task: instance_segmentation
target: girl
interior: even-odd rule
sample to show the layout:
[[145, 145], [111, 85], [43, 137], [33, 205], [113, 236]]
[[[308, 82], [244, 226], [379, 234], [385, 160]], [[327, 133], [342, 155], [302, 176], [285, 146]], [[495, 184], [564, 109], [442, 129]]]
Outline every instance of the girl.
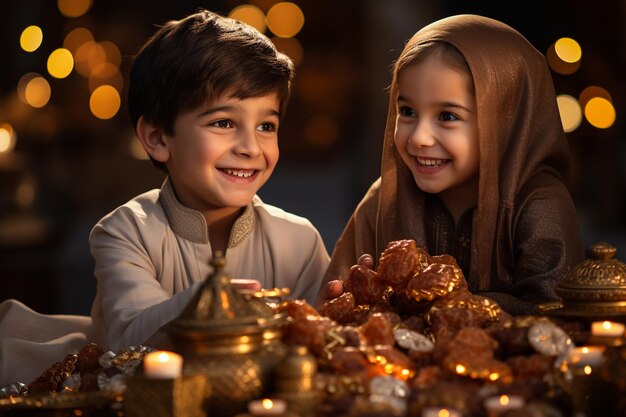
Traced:
[[[572, 266], [584, 260], [574, 205], [565, 184], [568, 167], [568, 145], [562, 129], [552, 82], [544, 57], [519, 33], [503, 23], [481, 16], [461, 15], [443, 19], [420, 30], [408, 42], [394, 66], [380, 177], [371, 187], [354, 212], [335, 247], [322, 296], [327, 299], [343, 292], [339, 280], [345, 278], [349, 268], [361, 254], [372, 254], [376, 260], [391, 240], [411, 239], [434, 255], [447, 253], [454, 256], [465, 274], [471, 291], [495, 299], [510, 315], [534, 313], [536, 304], [557, 298], [552, 288]], [[374, 264], [362, 257], [359, 263]]]

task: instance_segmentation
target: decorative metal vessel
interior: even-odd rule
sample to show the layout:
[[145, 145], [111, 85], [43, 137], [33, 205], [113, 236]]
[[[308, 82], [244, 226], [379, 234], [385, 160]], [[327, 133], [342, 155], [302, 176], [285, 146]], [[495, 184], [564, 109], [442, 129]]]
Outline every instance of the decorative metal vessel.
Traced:
[[617, 259], [613, 258], [617, 249], [604, 241], [589, 248], [593, 258], [587, 259], [572, 269], [564, 280], [556, 286], [555, 291], [563, 300], [559, 303], [548, 303], [540, 306], [548, 315], [567, 316], [597, 320], [605, 318], [610, 318], [614, 320], [620, 316], [626, 319], [626, 265]]
[[211, 387], [211, 396], [208, 402], [208, 408], [211, 416], [232, 416], [245, 410], [249, 401], [262, 396], [268, 392], [276, 363], [280, 360], [286, 349], [281, 349], [280, 327], [283, 317], [274, 313], [272, 308], [253, 295], [240, 293], [231, 283], [230, 279], [222, 272], [226, 261], [219, 253], [211, 261], [214, 271], [199, 289], [182, 314], [168, 326], [168, 333], [175, 347], [184, 357], [183, 375], [203, 374], [208, 377]]

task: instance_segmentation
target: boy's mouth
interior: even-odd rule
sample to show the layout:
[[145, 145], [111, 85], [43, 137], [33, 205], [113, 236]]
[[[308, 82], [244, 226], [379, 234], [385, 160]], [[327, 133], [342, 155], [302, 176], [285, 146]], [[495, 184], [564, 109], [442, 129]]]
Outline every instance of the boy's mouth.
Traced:
[[221, 171], [229, 175], [238, 177], [239, 178], [247, 178], [252, 176], [257, 171], [253, 169], [238, 169], [220, 168], [220, 172]]
[[448, 159], [435, 159], [419, 158], [415, 158], [418, 164], [425, 167], [438, 167], [446, 164], [450, 162], [450, 160]]

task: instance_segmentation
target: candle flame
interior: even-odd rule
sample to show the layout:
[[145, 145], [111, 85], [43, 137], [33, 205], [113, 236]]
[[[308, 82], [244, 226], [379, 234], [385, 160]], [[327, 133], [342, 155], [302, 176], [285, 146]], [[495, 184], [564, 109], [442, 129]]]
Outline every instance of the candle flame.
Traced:
[[602, 321], [602, 325], [604, 329], [609, 330], [612, 328], [612, 323], [608, 321], [604, 321], [603, 323]]
[[489, 380], [494, 381], [498, 380], [500, 376], [499, 374], [494, 372], [489, 375]]
[[589, 353], [589, 348], [587, 347], [582, 347], [582, 353], [587, 354]]
[[509, 403], [509, 397], [506, 395], [501, 395], [499, 401], [501, 405], [508, 405]]
[[164, 363], [168, 362], [169, 361], [169, 357], [168, 353], [164, 352], [160, 352], [162, 353], [159, 353], [158, 357], [157, 357], [159, 362]]
[[268, 409], [266, 410], [272, 409], [273, 405], [273, 401], [270, 399], [263, 399], [262, 401], [262, 405], [264, 409]]
[[592, 372], [592, 368], [588, 365], [583, 368], [583, 372], [587, 375], [591, 374]]
[[439, 410], [438, 415], [436, 416], [441, 417], [449, 417], [450, 415], [450, 414], [449, 410], [448, 410], [444, 408], [444, 409]]
[[466, 371], [466, 367], [461, 364], [458, 364], [456, 367], [456, 372], [459, 374], [464, 374]]

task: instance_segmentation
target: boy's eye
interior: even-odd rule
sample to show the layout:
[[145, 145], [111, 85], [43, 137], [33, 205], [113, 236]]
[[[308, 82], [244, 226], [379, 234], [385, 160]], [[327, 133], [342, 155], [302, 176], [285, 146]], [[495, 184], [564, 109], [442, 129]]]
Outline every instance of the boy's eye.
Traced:
[[257, 129], [258, 130], [268, 132], [273, 132], [277, 130], [277, 125], [271, 122], [266, 122], [261, 124], [260, 124]]
[[442, 112], [439, 117], [440, 120], [445, 122], [450, 121], [455, 121], [460, 119], [455, 115], [453, 113], [447, 112]]
[[415, 116], [415, 112], [410, 107], [406, 106], [400, 106], [399, 110], [399, 114], [403, 116], [410, 117], [411, 117]]
[[232, 127], [232, 123], [228, 120], [224, 119], [222, 120], [218, 120], [214, 122], [210, 123], [210, 125], [216, 127], [225, 129], [230, 128]]

